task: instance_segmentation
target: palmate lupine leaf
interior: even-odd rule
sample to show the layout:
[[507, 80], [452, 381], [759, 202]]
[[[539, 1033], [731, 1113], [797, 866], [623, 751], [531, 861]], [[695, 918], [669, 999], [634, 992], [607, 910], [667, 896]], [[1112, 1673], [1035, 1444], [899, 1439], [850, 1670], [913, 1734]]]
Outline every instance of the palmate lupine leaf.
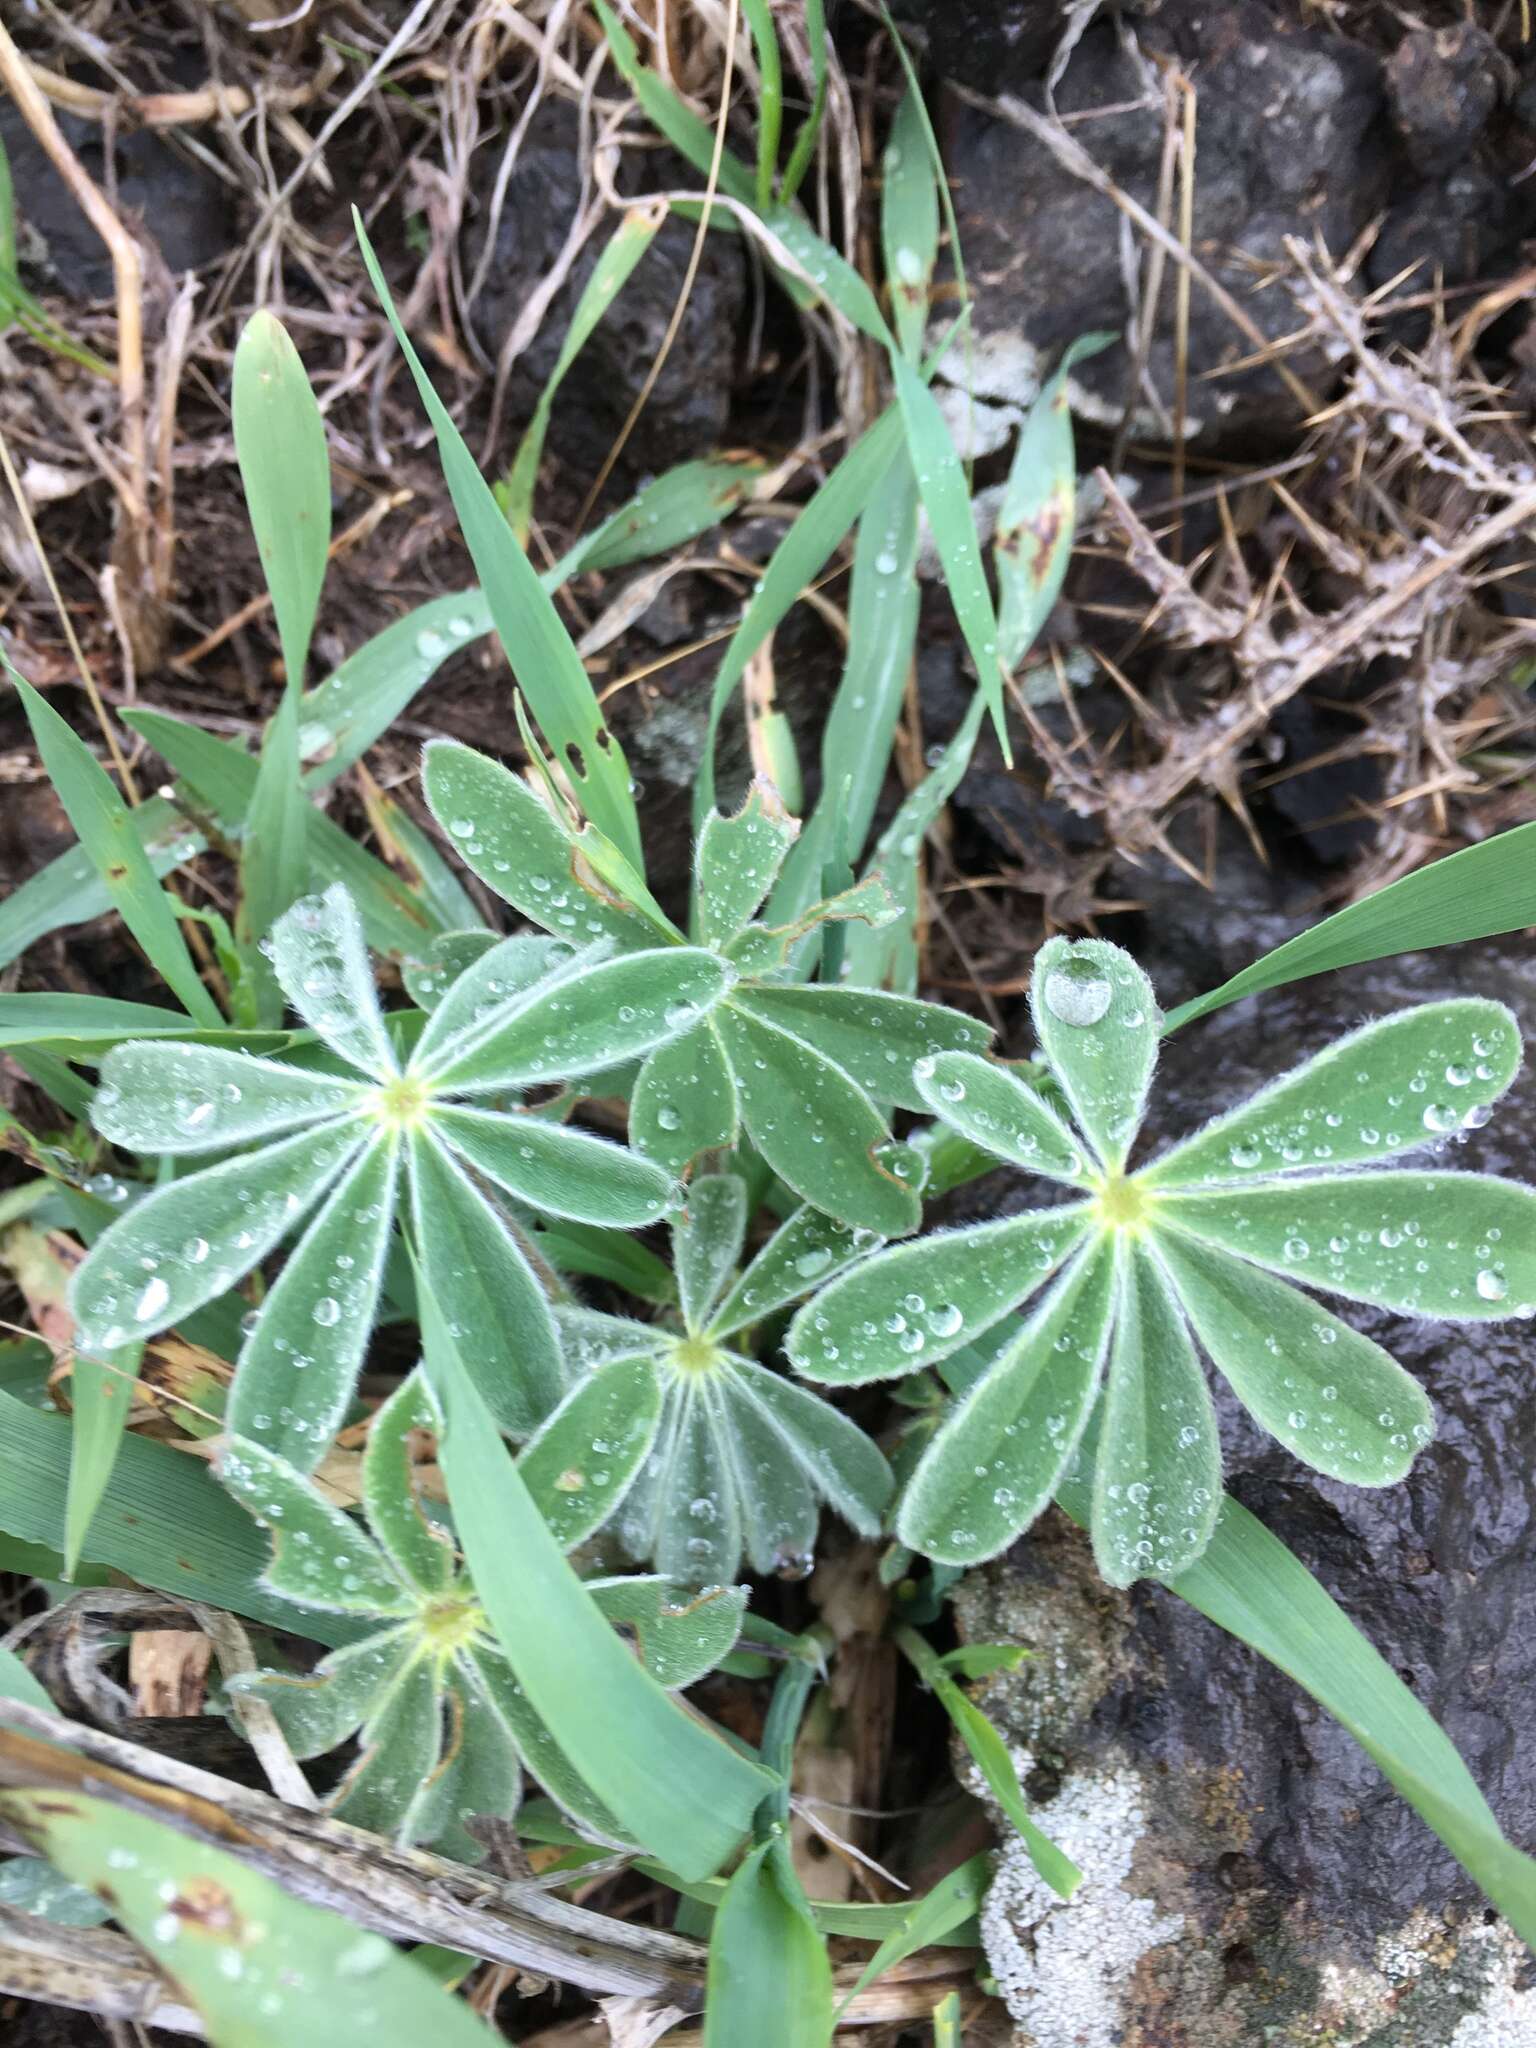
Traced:
[[809, 1206], [795, 1213], [733, 1283], [748, 1220], [747, 1188], [734, 1174], [696, 1180], [673, 1234], [682, 1323], [643, 1323], [570, 1306], [556, 1310], [577, 1385], [622, 1363], [642, 1369], [632, 1384], [636, 1429], [654, 1415], [648, 1453], [624, 1489], [610, 1492], [614, 1526], [634, 1556], [652, 1559], [665, 1577], [701, 1585], [731, 1580], [745, 1555], [757, 1571], [802, 1570], [810, 1557], [823, 1501], [865, 1534], [874, 1534], [892, 1487], [889, 1471], [876, 1447], [838, 1411], [730, 1344], [730, 1337], [803, 1296], [819, 1279], [863, 1257], [880, 1239], [835, 1223]]
[[[412, 1448], [422, 1432], [440, 1436], [443, 1417], [419, 1372], [402, 1384], [373, 1417], [363, 1464], [364, 1527], [334, 1506], [286, 1462], [239, 1438], [231, 1439], [220, 1468], [225, 1484], [273, 1535], [273, 1555], [262, 1581], [271, 1592], [319, 1611], [374, 1624], [305, 1676], [268, 1671], [235, 1681], [237, 1690], [258, 1693], [271, 1708], [300, 1759], [324, 1755], [357, 1734], [359, 1752], [331, 1797], [342, 1818], [405, 1842], [433, 1841], [450, 1853], [477, 1861], [483, 1850], [463, 1824], [471, 1814], [506, 1817], [518, 1807], [525, 1761], [581, 1826], [611, 1840], [622, 1830], [576, 1776], [504, 1661], [471, 1579], [461, 1570], [449, 1533], [423, 1511]], [[613, 1369], [578, 1387], [518, 1460], [519, 1476], [563, 1548], [581, 1540], [606, 1510], [600, 1486], [587, 1487], [596, 1504], [569, 1483], [578, 1457], [590, 1475], [622, 1488], [648, 1447], [649, 1431], [620, 1413]], [[691, 1683], [726, 1653], [735, 1637], [743, 1602], [739, 1593], [717, 1595], [683, 1619], [683, 1603], [669, 1610], [670, 1587], [637, 1580], [605, 1608], [620, 1622], [639, 1623], [643, 1654], [676, 1684]], [[601, 1474], [593, 1469], [594, 1437], [605, 1431]], [[652, 1657], [652, 1626], [661, 1652]]]
[[1150, 984], [1128, 955], [1102, 941], [1050, 941], [1037, 958], [1031, 1001], [1043, 1052], [1082, 1141], [1034, 1084], [968, 1053], [945, 1053], [915, 1072], [932, 1111], [980, 1148], [1068, 1187], [1077, 1201], [887, 1250], [836, 1280], [799, 1312], [787, 1338], [790, 1360], [809, 1377], [838, 1384], [898, 1374], [951, 1355], [1026, 1301], [1078, 1242], [1089, 1242], [1020, 1335], [997, 1342], [919, 1459], [897, 1517], [901, 1541], [955, 1565], [995, 1553], [1023, 1528], [1061, 1483], [1093, 1408], [1093, 1377], [1108, 1338], [1108, 1382], [1096, 1457], [1092, 1528], [1099, 1568], [1112, 1584], [1187, 1571], [1209, 1542], [1220, 1487], [1214, 1421], [1191, 1347], [1195, 1339], [1260, 1425], [1316, 1469], [1352, 1483], [1383, 1485], [1401, 1477], [1434, 1429], [1426, 1396], [1385, 1351], [1298, 1290], [1294, 1282], [1412, 1314], [1475, 1320], [1536, 1313], [1536, 1191], [1488, 1176], [1450, 1171], [1357, 1171], [1363, 1163], [1446, 1143], [1483, 1123], [1519, 1069], [1519, 1027], [1503, 1006], [1471, 998], [1427, 1005], [1366, 1025], [1134, 1174], [1124, 1171], [1150, 1085], [1160, 1021]]
[[83, 1349], [108, 1352], [156, 1334], [228, 1291], [286, 1238], [302, 1231], [246, 1336], [229, 1402], [227, 1426], [306, 1471], [319, 1461], [345, 1414], [374, 1321], [402, 1183], [419, 1256], [494, 1415], [524, 1436], [559, 1402], [567, 1382], [545, 1286], [515, 1226], [489, 1189], [552, 1217], [627, 1229], [663, 1216], [675, 1194], [670, 1174], [646, 1158], [539, 1116], [457, 1100], [575, 1078], [650, 1049], [703, 1015], [727, 985], [730, 970], [711, 954], [683, 947], [591, 961], [567, 945], [529, 938], [493, 946], [469, 967], [436, 1011], [403, 1070], [380, 1011], [357, 913], [339, 886], [286, 913], [272, 933], [272, 966], [293, 1007], [351, 1075], [330, 1076], [218, 1048], [154, 1041], [125, 1044], [107, 1054], [94, 1110], [102, 1135], [136, 1150], [174, 1156], [250, 1148], [146, 1194], [104, 1232], [74, 1278], [73, 1303]]
[[[893, 1236], [915, 1227], [921, 1215], [916, 1192], [890, 1155], [889, 1108], [924, 1106], [912, 1076], [915, 1063], [949, 1050], [980, 1050], [991, 1034], [974, 1019], [902, 996], [795, 982], [795, 950], [829, 920], [884, 918], [892, 909], [878, 878], [808, 909], [790, 925], [772, 928], [752, 921], [774, 884], [794, 838], [792, 823], [765, 789], [753, 789], [736, 817], [709, 816], [697, 847], [697, 948], [593, 871], [576, 840], [532, 792], [507, 770], [456, 744], [434, 743], [427, 749], [422, 783], [434, 815], [480, 878], [555, 938], [612, 942], [619, 957], [588, 972], [579, 1009], [556, 983], [546, 1001], [558, 1015], [560, 1057], [589, 1042], [606, 1048], [608, 1066], [647, 1053], [633, 1089], [632, 1136], [638, 1148], [670, 1173], [685, 1173], [703, 1153], [733, 1145], [742, 1130], [790, 1191], [851, 1226]], [[434, 1074], [460, 1090], [509, 1084], [497, 1047], [533, 1038], [534, 1010], [514, 1012], [492, 1042]], [[646, 1043], [644, 1001], [623, 992], [628, 976], [644, 987], [653, 972], [673, 977], [656, 1034]], [[518, 1086], [546, 1077], [523, 1065]]]

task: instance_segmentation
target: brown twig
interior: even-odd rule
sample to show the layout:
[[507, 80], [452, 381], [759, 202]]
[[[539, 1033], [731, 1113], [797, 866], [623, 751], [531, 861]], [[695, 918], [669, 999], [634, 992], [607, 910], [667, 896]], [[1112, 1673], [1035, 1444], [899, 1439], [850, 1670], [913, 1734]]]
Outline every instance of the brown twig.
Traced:
[[109, 250], [113, 264], [117, 318], [117, 372], [126, 472], [118, 490], [129, 525], [142, 537], [147, 530], [149, 486], [146, 431], [142, 312], [143, 267], [139, 246], [106, 199], [77, 161], [30, 66], [0, 21], [0, 77], [49, 160]]

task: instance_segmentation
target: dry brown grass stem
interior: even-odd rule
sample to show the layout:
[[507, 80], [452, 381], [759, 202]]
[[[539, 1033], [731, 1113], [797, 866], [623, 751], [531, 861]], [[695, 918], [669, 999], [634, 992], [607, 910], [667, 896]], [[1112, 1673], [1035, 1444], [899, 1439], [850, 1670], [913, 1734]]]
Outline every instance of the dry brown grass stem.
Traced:
[[118, 484], [124, 515], [142, 536], [148, 518], [148, 478], [142, 312], [143, 268], [139, 245], [78, 161], [62, 132], [49, 102], [6, 27], [0, 21], [0, 79], [61, 179], [108, 249], [113, 264], [117, 319], [117, 373], [125, 470]]

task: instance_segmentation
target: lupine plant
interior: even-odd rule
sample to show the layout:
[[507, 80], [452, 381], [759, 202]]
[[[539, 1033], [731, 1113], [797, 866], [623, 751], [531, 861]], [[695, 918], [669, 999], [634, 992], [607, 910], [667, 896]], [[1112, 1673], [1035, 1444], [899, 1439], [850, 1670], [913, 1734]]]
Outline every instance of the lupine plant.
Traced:
[[[1183, 1572], [1207, 1547], [1222, 1495], [1215, 1409], [1197, 1355], [1200, 1347], [1256, 1421], [1314, 1469], [1355, 1484], [1384, 1485], [1402, 1478], [1434, 1429], [1428, 1398], [1386, 1351], [1300, 1291], [1296, 1283], [1418, 1317], [1473, 1320], [1536, 1314], [1536, 1191], [1492, 1177], [1441, 1168], [1378, 1171], [1378, 1161], [1446, 1143], [1482, 1122], [1517, 1074], [1522, 1051], [1514, 1016], [1498, 1003], [1471, 999], [1425, 1004], [1367, 1024], [1138, 1170], [1128, 1169], [1155, 1071], [1161, 1020], [1149, 979], [1123, 950], [1105, 941], [1052, 939], [1037, 955], [1030, 1000], [1044, 1067], [1031, 1074], [961, 1052], [922, 1061], [915, 1083], [934, 1114], [982, 1151], [1071, 1191], [1072, 1200], [885, 1250], [832, 1282], [797, 1314], [787, 1344], [796, 1369], [824, 1384], [853, 1385], [937, 1365], [970, 1346], [951, 1411], [912, 1472], [896, 1521], [903, 1542], [943, 1563], [968, 1563], [997, 1553], [1033, 1521], [1057, 1490], [1096, 1416], [1092, 1532], [1100, 1571], [1113, 1584]], [[1023, 1324], [1011, 1314], [1046, 1290]]]
[[[318, 1758], [357, 1736], [357, 1755], [331, 1796], [331, 1811], [357, 1825], [474, 1862], [484, 1849], [464, 1825], [466, 1815], [509, 1818], [519, 1805], [524, 1763], [583, 1829], [604, 1840], [623, 1842], [623, 1830], [586, 1788], [514, 1678], [443, 1522], [425, 1512], [412, 1442], [441, 1431], [441, 1416], [426, 1380], [418, 1370], [374, 1412], [361, 1471], [365, 1531], [282, 1458], [237, 1437], [228, 1441], [219, 1466], [224, 1483], [273, 1535], [274, 1552], [263, 1583], [301, 1606], [348, 1618], [358, 1635], [304, 1676], [270, 1670], [231, 1681], [232, 1691], [258, 1695], [275, 1714], [296, 1758]], [[522, 1452], [517, 1467], [550, 1527], [568, 1547], [581, 1543], [607, 1511], [606, 1485], [624, 1479], [649, 1442], [649, 1428], [609, 1373], [590, 1376]], [[663, 1579], [588, 1580], [587, 1589], [610, 1619], [631, 1626], [650, 1670], [670, 1688], [688, 1686], [715, 1666], [734, 1643], [745, 1601], [741, 1588], [677, 1598]]]
[[561, 941], [516, 936], [483, 952], [428, 1019], [403, 1063], [380, 1007], [356, 909], [339, 883], [278, 919], [269, 946], [279, 984], [329, 1060], [302, 1066], [184, 1042], [126, 1042], [107, 1055], [91, 1111], [98, 1131], [117, 1145], [171, 1157], [217, 1152], [234, 1155], [151, 1192], [102, 1235], [75, 1279], [74, 1306], [83, 1345], [110, 1353], [171, 1326], [233, 1286], [320, 1205], [254, 1317], [239, 1358], [227, 1418], [232, 1430], [310, 1470], [319, 1460], [345, 1413], [378, 1307], [404, 1171], [412, 1229], [425, 1281], [444, 1302], [494, 1415], [512, 1432], [526, 1435], [560, 1399], [564, 1370], [546, 1291], [515, 1228], [482, 1184], [554, 1216], [629, 1229], [657, 1219], [675, 1197], [670, 1173], [620, 1146], [517, 1106], [520, 1091], [602, 1070], [684, 1031], [722, 995], [729, 973], [708, 951], [681, 947], [604, 960]]
[[804, 1204], [789, 1218], [743, 1271], [737, 1273], [749, 1217], [747, 1186], [737, 1174], [704, 1175], [690, 1184], [684, 1216], [673, 1223], [673, 1261], [681, 1300], [678, 1320], [646, 1323], [579, 1306], [555, 1310], [573, 1375], [620, 1361], [642, 1361], [648, 1374], [643, 1399], [660, 1403], [654, 1441], [616, 1508], [615, 1528], [628, 1550], [674, 1580], [705, 1585], [731, 1579], [745, 1554], [755, 1571], [799, 1576], [809, 1569], [823, 1500], [864, 1535], [877, 1534], [893, 1482], [885, 1460], [863, 1431], [831, 1405], [748, 1355], [741, 1347], [745, 1333], [803, 1297], [817, 1282], [865, 1256], [881, 1240]]
[[[754, 921], [800, 828], [759, 788], [734, 818], [712, 813], [698, 836], [695, 862], [697, 942], [712, 950], [730, 984], [726, 998], [650, 1052], [634, 1082], [630, 1133], [637, 1147], [679, 1173], [703, 1152], [732, 1145], [743, 1128], [760, 1155], [794, 1193], [853, 1226], [893, 1237], [916, 1227], [922, 1212], [903, 1151], [889, 1152], [888, 1107], [923, 1108], [911, 1080], [915, 1061], [944, 1051], [980, 1049], [991, 1037], [986, 1027], [956, 1012], [887, 992], [807, 984], [805, 951], [828, 924], [852, 918], [880, 923], [898, 909], [876, 876], [776, 927]], [[625, 951], [685, 943], [626, 862], [591, 826], [576, 835], [509, 770], [457, 743], [435, 742], [426, 751], [423, 781], [429, 804], [463, 859], [488, 886], [546, 932], [582, 942], [604, 937]]]

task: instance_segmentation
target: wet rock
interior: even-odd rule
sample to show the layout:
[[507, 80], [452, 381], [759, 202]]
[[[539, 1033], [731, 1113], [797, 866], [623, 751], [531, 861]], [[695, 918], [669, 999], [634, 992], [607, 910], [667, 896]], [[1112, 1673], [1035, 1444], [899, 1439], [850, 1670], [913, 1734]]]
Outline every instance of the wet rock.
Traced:
[[[674, 216], [662, 228], [570, 369], [555, 403], [549, 439], [550, 452], [574, 476], [578, 497], [595, 475], [641, 390], [680, 296], [696, 225]], [[735, 236], [709, 234], [678, 335], [627, 447], [630, 470], [663, 467], [712, 451], [725, 431], [731, 400], [736, 334], [744, 296], [744, 260]], [[539, 109], [522, 144], [496, 228], [495, 253], [473, 312], [476, 335], [494, 358], [532, 293], [555, 266], [582, 193], [575, 112], [565, 104], [549, 101]], [[554, 365], [573, 311], [611, 230], [600, 227], [585, 245], [513, 370], [508, 389], [508, 418], [519, 429], [530, 415]], [[626, 192], [696, 186], [697, 177], [668, 154], [648, 152], [641, 158], [625, 157], [618, 184]], [[471, 172], [476, 210], [466, 237], [466, 272], [474, 270], [483, 250], [499, 151], [481, 151]]]
[[[230, 246], [231, 218], [223, 185], [207, 171], [175, 150], [161, 134], [146, 130], [118, 136], [113, 151], [118, 207], [157, 247], [173, 275], [217, 261]], [[114, 287], [112, 263], [106, 248], [12, 103], [0, 103], [0, 136], [9, 158], [20, 224], [21, 256], [49, 285], [80, 301], [111, 297]], [[60, 111], [61, 128], [87, 174], [100, 185], [108, 182], [102, 124]]]
[[[1331, 2048], [1519, 2048], [1536, 2041], [1536, 1996], [1520, 1973], [1529, 1961], [1465, 1875], [1346, 1734], [1288, 1680], [1160, 1587], [1144, 1585], [1122, 1597], [1097, 1583], [1084, 1537], [1052, 1516], [1008, 1556], [966, 1581], [956, 1608], [967, 1637], [1024, 1641], [1038, 1655], [989, 1687], [985, 1704], [1018, 1751], [1048, 1830], [1056, 1807], [1088, 1856], [1090, 1908], [1134, 1943], [1109, 1971], [1080, 1955], [1069, 2011], [1045, 1997], [1041, 1964], [1071, 1916], [1031, 1890], [1020, 1858], [1010, 1854], [988, 1918], [992, 1958], [1029, 2048], [1245, 2048], [1329, 2041]], [[1386, 1345], [1431, 1393], [1440, 1433], [1400, 1487], [1352, 1490], [1309, 1472], [1255, 1428], [1217, 1381], [1229, 1490], [1297, 1552], [1454, 1739], [1512, 1840], [1536, 1834], [1536, 1441], [1529, 1326], [1434, 1326], [1350, 1306], [1347, 1318]], [[1237, 1099], [1367, 1015], [1458, 993], [1498, 996], [1536, 1028], [1536, 955], [1519, 936], [1355, 969], [1236, 1004], [1178, 1035], [1164, 1048], [1148, 1150]], [[1233, 971], [1292, 922], [1272, 907], [1264, 934], [1208, 927], [1203, 958], [1186, 943], [1204, 898], [1187, 889], [1184, 916], [1168, 915], [1141, 950], [1166, 1003]], [[1536, 1081], [1528, 1076], [1487, 1129], [1447, 1153], [1450, 1163], [1536, 1180]]]
[[1437, 29], [1417, 29], [1406, 35], [1386, 62], [1385, 81], [1392, 117], [1409, 159], [1424, 173], [1446, 169], [1466, 156], [1483, 130], [1508, 85], [1511, 69], [1492, 36], [1476, 24], [1465, 21]]
[[[1438, 279], [1447, 290], [1472, 283], [1510, 252], [1524, 224], [1520, 205], [1507, 180], [1468, 162], [1431, 186], [1417, 189], [1389, 210], [1366, 264], [1366, 277], [1374, 287], [1411, 274], [1410, 291], [1430, 291]], [[1392, 325], [1410, 344], [1421, 341], [1429, 326], [1427, 313]]]
[[1062, 32], [1061, 9], [1037, 0], [897, 0], [892, 10], [894, 20], [919, 32], [933, 68], [944, 77], [988, 94], [1017, 93], [1040, 76]]
[[[1279, 815], [1286, 833], [1295, 835], [1320, 862], [1331, 867], [1359, 857], [1376, 838], [1377, 824], [1372, 812], [1385, 790], [1385, 764], [1379, 754], [1340, 752], [1360, 739], [1361, 722], [1303, 692], [1278, 708], [1268, 732], [1284, 749], [1266, 800]], [[1319, 684], [1319, 697], [1338, 694]]]
[[[1056, 91], [1056, 106], [1118, 185], [1155, 213], [1165, 128], [1155, 59], [1192, 70], [1199, 90], [1194, 237], [1201, 259], [1268, 337], [1277, 338], [1296, 326], [1296, 307], [1285, 292], [1260, 287], [1283, 258], [1285, 237], [1318, 238], [1340, 256], [1388, 199], [1393, 165], [1379, 60], [1373, 53], [1332, 34], [1291, 28], [1257, 1], [1164, 0], [1162, 7], [1136, 19], [1137, 45], [1106, 21], [1088, 28]], [[976, 289], [976, 389], [984, 399], [1027, 400], [1041, 363], [1091, 328], [1124, 331], [1133, 315], [1125, 280], [1122, 217], [1114, 204], [1069, 173], [1031, 136], [963, 105], [953, 112], [948, 148], [968, 271]], [[1188, 428], [1211, 438], [1245, 426], [1272, 427], [1294, 409], [1269, 369], [1257, 367], [1211, 376], [1252, 353], [1252, 345], [1208, 295], [1196, 289], [1190, 306]], [[1078, 367], [1073, 388], [1079, 412], [1117, 422], [1127, 397], [1128, 354], [1120, 345]], [[1148, 373], [1162, 409], [1148, 408], [1145, 430], [1166, 429], [1174, 383], [1174, 293], [1163, 292]], [[1301, 373], [1323, 374], [1326, 363], [1295, 357]]]

